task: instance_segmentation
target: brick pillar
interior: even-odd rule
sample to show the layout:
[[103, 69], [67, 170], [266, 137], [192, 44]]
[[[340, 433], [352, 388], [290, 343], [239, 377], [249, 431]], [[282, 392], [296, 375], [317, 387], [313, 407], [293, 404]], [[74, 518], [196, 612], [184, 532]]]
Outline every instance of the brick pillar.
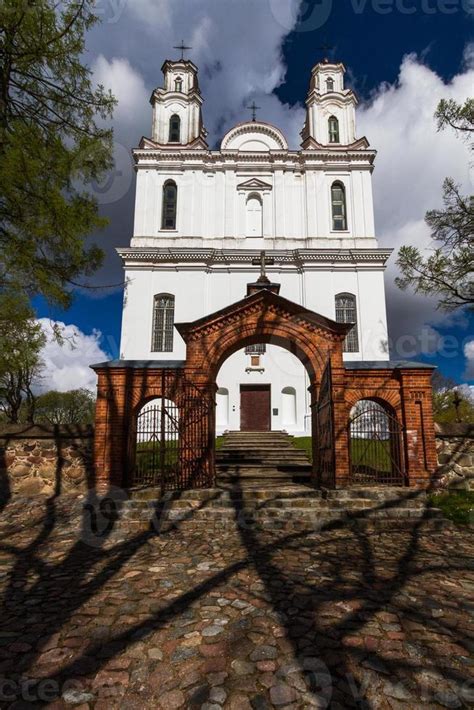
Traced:
[[404, 369], [400, 371], [401, 385], [402, 410], [404, 430], [404, 438], [405, 460], [409, 486], [428, 487], [436, 469], [437, 463], [432, 405], [431, 370]]
[[350, 484], [349, 455], [348, 414], [347, 405], [345, 401], [345, 371], [342, 356], [342, 344], [340, 350], [339, 349], [331, 355], [332, 377], [333, 407], [333, 426], [334, 448], [334, 487], [338, 488], [346, 487]]
[[95, 425], [94, 458], [95, 486], [99, 492], [105, 492], [111, 485], [118, 486], [124, 486], [123, 469], [126, 456], [126, 446], [127, 442], [126, 421], [127, 398], [126, 391], [126, 369], [116, 370], [105, 369], [97, 371], [98, 377], [98, 382]]

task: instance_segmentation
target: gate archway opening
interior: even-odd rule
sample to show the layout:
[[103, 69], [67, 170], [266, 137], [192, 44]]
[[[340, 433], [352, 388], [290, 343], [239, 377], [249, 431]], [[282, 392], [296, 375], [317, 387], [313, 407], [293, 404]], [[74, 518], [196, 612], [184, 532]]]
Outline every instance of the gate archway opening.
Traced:
[[179, 461], [179, 447], [180, 443], [179, 430], [179, 408], [175, 402], [162, 396], [148, 401], [136, 412], [135, 439], [135, 450], [134, 463], [131, 473], [131, 484], [136, 487], [147, 486], [159, 487], [164, 490], [174, 485]]
[[395, 413], [387, 403], [369, 399], [365, 399], [358, 402], [351, 408], [349, 426], [350, 468], [350, 479], [353, 484], [380, 485], [400, 486], [405, 484], [405, 477], [402, 456], [402, 429]]
[[[186, 343], [186, 366], [193, 369], [195, 379], [205, 391], [212, 394], [213, 402], [218, 388], [218, 373], [224, 362], [236, 352], [249, 346], [265, 344], [282, 348], [293, 354], [302, 364], [308, 373], [311, 423], [313, 482], [333, 486], [336, 479], [334, 468], [336, 464], [347, 472], [347, 432], [337, 430], [338, 440], [335, 442], [333, 391], [330, 386], [324, 389], [324, 401], [320, 401], [319, 394], [320, 385], [326, 381], [335, 383], [338, 387], [343, 388], [344, 372], [342, 344], [351, 324], [338, 323], [280, 296], [266, 277], [262, 276], [258, 283], [249, 284], [249, 296], [203, 318], [190, 323], [178, 323], [176, 327]], [[215, 415], [210, 423], [210, 437], [202, 444], [209, 448], [203, 454], [215, 481], [215, 440], [216, 426]], [[318, 438], [317, 432], [322, 432], [325, 444], [322, 448], [316, 445]], [[339, 420], [344, 406], [342, 401], [337, 403]], [[336, 446], [340, 456], [335, 457]], [[331, 370], [335, 374], [331, 380]]]
[[309, 389], [311, 382], [309, 372], [299, 358], [287, 349], [273, 343], [271, 339], [266, 343], [259, 343], [241, 348], [228, 357], [223, 363], [217, 375], [216, 412], [216, 433], [218, 437], [226, 431], [284, 431], [296, 437], [311, 436], [311, 396]]

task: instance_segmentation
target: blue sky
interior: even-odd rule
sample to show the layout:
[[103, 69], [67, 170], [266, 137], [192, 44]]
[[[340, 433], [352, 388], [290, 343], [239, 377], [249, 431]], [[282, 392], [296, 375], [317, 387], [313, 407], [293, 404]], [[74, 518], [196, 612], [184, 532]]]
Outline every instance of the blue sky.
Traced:
[[[358, 116], [359, 129], [379, 151], [374, 178], [376, 217], [381, 244], [396, 248], [403, 243], [428, 243], [422, 220], [426, 209], [440, 205], [442, 177], [453, 174], [467, 192], [473, 188], [466, 147], [453, 136], [435, 136], [431, 123], [433, 95], [466, 96], [473, 91], [473, 51], [471, 46], [474, 15], [474, 0], [318, 0], [303, 3], [298, 0], [208, 0], [163, 0], [159, 3], [148, 0], [99, 0], [98, 8], [105, 21], [88, 36], [87, 59], [97, 79], [110, 86], [120, 99], [114, 122], [118, 161], [117, 174], [102, 188], [95, 186], [102, 212], [110, 218], [109, 228], [94, 237], [106, 250], [105, 266], [93, 280], [94, 291], [76, 291], [73, 306], [66, 312], [51, 309], [39, 299], [36, 303], [38, 314], [76, 326], [78, 334], [96, 334], [97, 350], [114, 357], [119, 355], [121, 311], [121, 268], [113, 247], [127, 245], [132, 233], [134, 178], [128, 151], [150, 132], [151, 116], [148, 98], [152, 89], [161, 83], [161, 61], [176, 54], [172, 47], [183, 38], [194, 47], [190, 55], [200, 68], [205, 122], [215, 146], [225, 129], [248, 116], [244, 108], [253, 97], [262, 108], [261, 118], [279, 125], [293, 143], [300, 128], [311, 67], [325, 54], [346, 64], [348, 81], [362, 102]], [[474, 339], [474, 317], [459, 313], [448, 317], [435, 311], [434, 302], [398, 292], [393, 285], [395, 253], [386, 277], [390, 335], [399, 356], [410, 355], [433, 364], [458, 381], [474, 381], [474, 347], [467, 347], [473, 361], [466, 359], [465, 345]], [[405, 182], [416, 181], [417, 201], [410, 201]], [[417, 124], [417, 134], [406, 140], [411, 120]], [[424, 126], [419, 117], [427, 107]], [[423, 137], [429, 128], [431, 144]], [[321, 49], [326, 43], [334, 49]]]

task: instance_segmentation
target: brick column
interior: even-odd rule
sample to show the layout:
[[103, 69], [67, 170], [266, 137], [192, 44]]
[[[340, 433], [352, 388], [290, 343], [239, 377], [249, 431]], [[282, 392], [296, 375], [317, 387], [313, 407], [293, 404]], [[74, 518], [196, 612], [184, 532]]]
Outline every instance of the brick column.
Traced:
[[95, 429], [94, 458], [95, 486], [99, 492], [105, 492], [111, 485], [118, 486], [124, 486], [123, 469], [126, 456], [126, 446], [127, 442], [126, 421], [127, 398], [126, 387], [126, 369], [117, 370], [103, 369], [97, 370], [98, 378]]
[[345, 371], [342, 356], [342, 348], [331, 354], [332, 377], [333, 409], [334, 465], [334, 484], [335, 488], [347, 487], [350, 483], [349, 456], [348, 415], [348, 409], [345, 400]]
[[404, 443], [406, 467], [409, 486], [428, 487], [437, 466], [435, 438], [432, 405], [431, 370], [403, 369], [400, 373], [403, 422], [404, 426]]

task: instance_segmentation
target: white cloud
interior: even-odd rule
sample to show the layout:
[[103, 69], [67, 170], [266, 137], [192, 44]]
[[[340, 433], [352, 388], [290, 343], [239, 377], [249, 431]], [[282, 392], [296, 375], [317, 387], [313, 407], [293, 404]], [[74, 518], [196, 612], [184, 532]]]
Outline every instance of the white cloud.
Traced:
[[374, 175], [374, 196], [376, 219], [380, 239], [388, 246], [390, 230], [399, 228], [414, 220], [422, 220], [426, 211], [441, 204], [441, 187], [445, 176], [451, 176], [467, 190], [472, 188], [469, 172], [469, 150], [467, 144], [461, 140], [450, 129], [438, 132], [433, 116], [440, 98], [452, 98], [462, 103], [471, 94], [474, 83], [474, 69], [468, 68], [447, 84], [433, 71], [414, 55], [407, 55], [402, 62], [397, 83], [393, 85], [383, 84], [376, 91], [370, 103], [360, 108], [358, 112], [359, 134], [365, 134], [378, 153]]
[[[359, 135], [365, 134], [378, 152], [373, 179], [377, 234], [381, 246], [391, 247], [395, 250], [389, 262], [386, 276], [387, 302], [391, 337], [395, 346], [401, 335], [412, 334], [419, 344], [424, 329], [426, 335], [430, 329], [428, 324], [437, 325], [445, 324], [454, 317], [436, 309], [436, 299], [413, 294], [413, 291], [401, 292], [393, 283], [398, 270], [395, 264], [399, 247], [404, 244], [415, 245], [426, 251], [433, 247], [429, 231], [424, 221], [425, 211], [442, 205], [442, 183], [446, 176], [453, 177], [466, 193], [472, 192], [473, 186], [469, 169], [470, 158], [468, 146], [449, 129], [438, 133], [433, 116], [440, 98], [452, 98], [462, 103], [471, 94], [474, 83], [474, 70], [469, 59], [471, 53], [466, 50], [464, 70], [447, 83], [414, 55], [405, 56], [401, 65], [398, 80], [395, 84], [382, 84], [374, 93], [370, 101], [360, 107], [357, 113]], [[462, 316], [457, 314], [458, 324], [462, 325]]]
[[[96, 375], [89, 365], [110, 359], [108, 354], [101, 348], [100, 343], [101, 333], [95, 329], [91, 335], [85, 334], [74, 325], [68, 325], [59, 321], [54, 322], [47, 318], [40, 318], [39, 322], [46, 336], [47, 340], [41, 354], [44, 365], [43, 377], [39, 383], [38, 390], [42, 392], [51, 390], [66, 391], [71, 389], [86, 388], [95, 392], [96, 384]], [[64, 341], [61, 346], [54, 337], [54, 326], [59, 327]]]
[[464, 355], [466, 359], [466, 367], [464, 377], [469, 380], [474, 380], [474, 338], [464, 344]]
[[[122, 139], [123, 122], [128, 122], [129, 109], [134, 111], [136, 129], [135, 144], [143, 132], [140, 127], [146, 124], [145, 136], [151, 132], [151, 110], [147, 100], [153, 89], [163, 83], [160, 69], [163, 59], [178, 57], [180, 51], [172, 48], [183, 38], [193, 49], [187, 54], [199, 68], [199, 77], [204, 100], [203, 113], [211, 144], [219, 141], [225, 131], [235, 123], [249, 118], [249, 112], [244, 109], [250, 97], [254, 97], [262, 108], [260, 114], [261, 120], [278, 121], [279, 128], [288, 133], [294, 148], [300, 143], [298, 133], [302, 126], [302, 114], [295, 120], [295, 111], [269, 94], [284, 81], [286, 69], [282, 53], [283, 41], [296, 23], [300, 0], [272, 0], [268, 2], [256, 2], [252, 0], [202, 0], [195, 2], [172, 0], [135, 0], [126, 4], [117, 22], [96, 27], [90, 34], [88, 42], [89, 50], [100, 55], [93, 68], [95, 75], [107, 86], [111, 86], [124, 103], [124, 115], [116, 113], [114, 123], [118, 136]], [[135, 104], [125, 96], [129, 89], [124, 82], [132, 70], [132, 93], [146, 89], [146, 100]], [[126, 60], [116, 57], [120, 46], [122, 55], [133, 58], [133, 70]], [[291, 6], [292, 11], [288, 13], [286, 6]]]
[[137, 110], [141, 111], [143, 106], [147, 105], [150, 93], [146, 88], [143, 78], [131, 65], [127, 59], [115, 57], [108, 60], [101, 54], [96, 59], [92, 67], [95, 82], [112, 91], [118, 102], [114, 112], [114, 120], [120, 123], [136, 122]]

